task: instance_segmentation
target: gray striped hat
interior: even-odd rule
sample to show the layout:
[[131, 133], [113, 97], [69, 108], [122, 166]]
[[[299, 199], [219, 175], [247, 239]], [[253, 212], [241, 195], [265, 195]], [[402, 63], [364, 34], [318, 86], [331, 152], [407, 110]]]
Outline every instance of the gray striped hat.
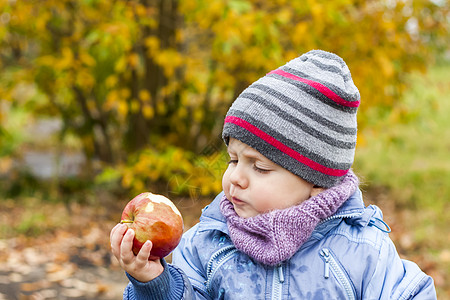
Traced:
[[272, 161], [307, 181], [319, 186], [327, 188], [337, 185], [353, 165], [357, 133], [357, 109], [360, 103], [360, 94], [353, 82], [349, 69], [343, 59], [332, 53], [319, 50], [312, 50], [264, 76], [244, 90], [233, 103], [226, 116], [222, 136], [228, 146], [229, 137], [237, 139], [255, 149]]

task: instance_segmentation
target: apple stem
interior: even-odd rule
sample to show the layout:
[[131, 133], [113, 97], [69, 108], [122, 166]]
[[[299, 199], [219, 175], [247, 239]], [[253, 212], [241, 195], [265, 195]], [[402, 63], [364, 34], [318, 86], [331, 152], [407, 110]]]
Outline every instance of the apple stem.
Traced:
[[121, 224], [126, 223], [133, 223], [133, 221], [131, 220], [121, 220], [120, 224], [121, 222]]

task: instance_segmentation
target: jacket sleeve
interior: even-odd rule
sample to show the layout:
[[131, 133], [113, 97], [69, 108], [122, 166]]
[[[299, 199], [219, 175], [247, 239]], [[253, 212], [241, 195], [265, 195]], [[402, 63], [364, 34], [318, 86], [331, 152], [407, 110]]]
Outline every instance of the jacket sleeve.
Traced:
[[436, 293], [432, 277], [427, 275], [414, 263], [400, 258], [390, 238], [386, 234], [374, 274], [367, 285], [362, 299], [399, 299], [403, 300], [412, 299], [437, 299]]
[[192, 292], [192, 288], [187, 278], [184, 274], [182, 270], [174, 266], [167, 264], [165, 260], [161, 260], [164, 270], [162, 274], [153, 280], [145, 283], [138, 281], [130, 275], [126, 274], [130, 281], [124, 292], [123, 299], [132, 300], [136, 299], [163, 300], [193, 299]]
[[164, 270], [162, 274], [150, 282], [142, 283], [138, 281], [127, 273], [130, 282], [125, 289], [123, 299], [131, 300], [138, 299], [172, 300], [187, 299], [209, 300], [211, 299], [207, 292], [204, 284], [206, 280], [203, 274], [203, 269], [198, 247], [196, 243], [192, 240], [195, 235], [197, 228], [197, 224], [184, 234], [179, 244], [172, 254], [172, 264], [168, 264], [162, 259]]

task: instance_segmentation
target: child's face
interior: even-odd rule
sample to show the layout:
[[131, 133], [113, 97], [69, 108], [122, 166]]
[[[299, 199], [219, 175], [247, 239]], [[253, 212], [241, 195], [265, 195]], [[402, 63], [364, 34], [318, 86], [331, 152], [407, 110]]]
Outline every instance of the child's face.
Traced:
[[230, 157], [230, 162], [228, 167], [223, 176], [222, 184], [225, 195], [232, 203], [237, 214], [241, 217], [245, 218], [252, 217], [265, 212], [276, 209], [283, 209], [303, 202], [317, 192], [313, 185], [271, 161], [254, 149], [236, 139], [230, 138], [228, 149]]

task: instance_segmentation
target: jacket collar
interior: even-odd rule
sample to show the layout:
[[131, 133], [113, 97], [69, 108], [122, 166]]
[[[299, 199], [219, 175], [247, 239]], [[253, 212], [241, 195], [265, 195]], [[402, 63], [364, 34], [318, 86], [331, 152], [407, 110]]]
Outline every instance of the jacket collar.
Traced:
[[[324, 220], [317, 226], [313, 236], [320, 237], [324, 235], [339, 223], [341, 219], [352, 219], [352, 223], [356, 222], [364, 215], [364, 205], [362, 197], [362, 192], [358, 189], [338, 210], [334, 215]], [[220, 210], [219, 204], [223, 194], [222, 191], [209, 205], [204, 208], [200, 218], [199, 231], [212, 230], [218, 230], [228, 235], [229, 233], [226, 221]]]
[[[355, 193], [339, 208], [335, 214], [323, 220], [317, 225], [310, 238], [301, 248], [307, 247], [316, 241], [321, 239], [330, 231], [340, 224], [343, 219], [347, 223], [361, 223], [360, 220], [362, 219], [366, 220], [365, 213], [365, 207], [363, 201], [362, 194], [361, 190], [357, 189]], [[368, 224], [368, 218], [367, 221]]]
[[[364, 210], [365, 207], [363, 202], [362, 193], [360, 189], [357, 189], [355, 193], [346, 201], [341, 206], [334, 215], [327, 219], [334, 218], [348, 218], [357, 217], [363, 214]], [[320, 223], [322, 223], [327, 220], [325, 220]]]
[[220, 202], [222, 197], [224, 193], [222, 192], [216, 196], [214, 200], [207, 206], [202, 210], [202, 214], [200, 218], [199, 231], [212, 230], [218, 230], [228, 235], [229, 234], [228, 229], [225, 218], [222, 214], [220, 210]]

